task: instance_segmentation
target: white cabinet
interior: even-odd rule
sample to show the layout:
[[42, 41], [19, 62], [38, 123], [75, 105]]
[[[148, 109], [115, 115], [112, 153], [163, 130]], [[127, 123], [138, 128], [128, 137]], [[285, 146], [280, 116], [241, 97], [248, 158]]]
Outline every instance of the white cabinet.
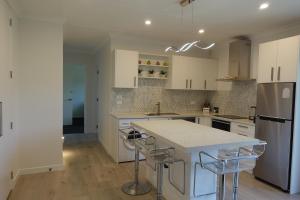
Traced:
[[201, 59], [202, 73], [202, 81], [204, 81], [204, 90], [217, 90], [217, 80], [216, 82], [218, 71], [218, 64], [216, 60], [210, 59]]
[[206, 126], [211, 127], [212, 126], [212, 122], [211, 117], [207, 116], [200, 116], [202, 117], [197, 117], [196, 122], [196, 123]]
[[139, 56], [137, 51], [120, 50], [116, 49], [114, 53], [114, 79], [113, 86], [116, 88], [137, 88], [138, 86], [138, 60]]
[[259, 49], [258, 74], [258, 80], [257, 78], [258, 83], [279, 82], [296, 82], [297, 78], [297, 67], [299, 64], [299, 56], [300, 40], [300, 36], [295, 36], [293, 37], [287, 38], [275, 41], [260, 44]]
[[172, 65], [169, 70], [169, 76], [167, 88], [170, 89], [196, 90], [216, 90], [217, 83], [216, 82], [218, 70], [217, 65], [217, 61], [210, 59], [196, 58], [192, 57], [180, 56], [172, 56]]
[[290, 38], [282, 39], [278, 41], [278, 49], [277, 64], [276, 75], [275, 79], [279, 82], [296, 82], [297, 80], [297, 68], [299, 65], [299, 59], [300, 53], [299, 55], [300, 41], [300, 36], [296, 36]]
[[231, 122], [231, 130], [230, 130], [231, 132], [239, 134], [245, 136], [254, 138], [255, 136], [255, 126], [253, 125], [246, 124], [235, 122]]

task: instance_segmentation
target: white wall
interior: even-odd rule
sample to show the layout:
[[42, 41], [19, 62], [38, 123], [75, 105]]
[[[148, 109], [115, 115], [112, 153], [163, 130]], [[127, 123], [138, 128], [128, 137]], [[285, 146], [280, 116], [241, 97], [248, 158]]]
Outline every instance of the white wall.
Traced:
[[[0, 0], [0, 69], [0, 101], [3, 105], [2, 120], [3, 127], [2, 128], [2, 134], [3, 134], [0, 138], [0, 200], [5, 200], [10, 190], [14, 185], [15, 179], [11, 180], [10, 175], [11, 171], [16, 174], [18, 166], [18, 151], [17, 144], [18, 140], [17, 136], [16, 105], [16, 85], [17, 77], [16, 62], [17, 36], [17, 19], [9, 8], [4, 1]], [[11, 28], [8, 23], [10, 16], [13, 20], [13, 25]], [[14, 71], [14, 77], [12, 80], [9, 75], [9, 71]], [[10, 122], [14, 123], [13, 129], [10, 128]]]
[[99, 98], [98, 111], [98, 125], [99, 123], [98, 136], [99, 140], [105, 148], [107, 152], [112, 152], [112, 145], [110, 145], [112, 141], [111, 135], [111, 114], [110, 116], [111, 111], [112, 81], [112, 61], [111, 46], [111, 42], [109, 38], [101, 49], [96, 53], [97, 59], [97, 65], [99, 70], [98, 85], [98, 94]]
[[64, 66], [69, 65], [80, 65], [85, 66], [86, 70], [85, 71], [85, 105], [84, 109], [85, 119], [84, 124], [85, 122], [85, 128], [84, 132], [87, 133], [95, 133], [97, 132], [96, 128], [97, 122], [97, 100], [96, 102], [97, 94], [97, 69], [95, 56], [87, 53], [81, 52], [77, 52], [69, 50], [65, 50], [64, 53]]
[[63, 167], [62, 146], [62, 130], [63, 116], [62, 114], [63, 108], [63, 32], [62, 25], [49, 23], [45, 22], [21, 19], [19, 26], [19, 60], [18, 83], [19, 105], [18, 115], [20, 143], [20, 174], [44, 171], [49, 168], [60, 169]]

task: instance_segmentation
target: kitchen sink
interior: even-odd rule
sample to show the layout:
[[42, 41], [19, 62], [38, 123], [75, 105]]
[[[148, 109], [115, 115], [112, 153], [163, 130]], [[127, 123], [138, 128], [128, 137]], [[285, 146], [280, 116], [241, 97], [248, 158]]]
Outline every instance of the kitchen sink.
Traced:
[[145, 113], [145, 115], [150, 116], [160, 116], [173, 115], [180, 115], [177, 113]]

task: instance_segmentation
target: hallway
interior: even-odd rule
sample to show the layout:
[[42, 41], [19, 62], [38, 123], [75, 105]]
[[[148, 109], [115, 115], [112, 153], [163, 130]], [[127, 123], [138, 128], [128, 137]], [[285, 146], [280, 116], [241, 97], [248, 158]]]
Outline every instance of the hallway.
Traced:
[[[96, 135], [90, 134], [65, 135], [64, 156], [65, 171], [44, 173], [21, 176], [11, 196], [10, 200], [131, 200], [155, 200], [155, 194], [153, 190], [150, 194], [144, 196], [134, 197], [123, 194], [120, 188], [126, 182], [132, 179], [133, 175], [133, 163], [115, 164], [105, 152], [102, 146], [97, 142]], [[240, 200], [299, 200], [300, 196], [290, 196], [260, 182], [252, 178], [249, 174], [241, 173], [240, 190]], [[141, 171], [144, 172], [144, 164], [141, 164]], [[228, 191], [226, 199], [230, 199], [230, 194]]]

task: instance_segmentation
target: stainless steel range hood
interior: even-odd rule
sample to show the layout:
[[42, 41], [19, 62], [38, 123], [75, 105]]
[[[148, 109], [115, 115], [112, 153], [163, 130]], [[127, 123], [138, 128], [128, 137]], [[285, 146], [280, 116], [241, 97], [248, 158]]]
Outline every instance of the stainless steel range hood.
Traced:
[[251, 49], [251, 40], [250, 40], [245, 37], [237, 37], [235, 41], [231, 42], [229, 46], [229, 67], [228, 74], [225, 78], [217, 79], [217, 81], [246, 81], [255, 80], [250, 78], [250, 69]]

